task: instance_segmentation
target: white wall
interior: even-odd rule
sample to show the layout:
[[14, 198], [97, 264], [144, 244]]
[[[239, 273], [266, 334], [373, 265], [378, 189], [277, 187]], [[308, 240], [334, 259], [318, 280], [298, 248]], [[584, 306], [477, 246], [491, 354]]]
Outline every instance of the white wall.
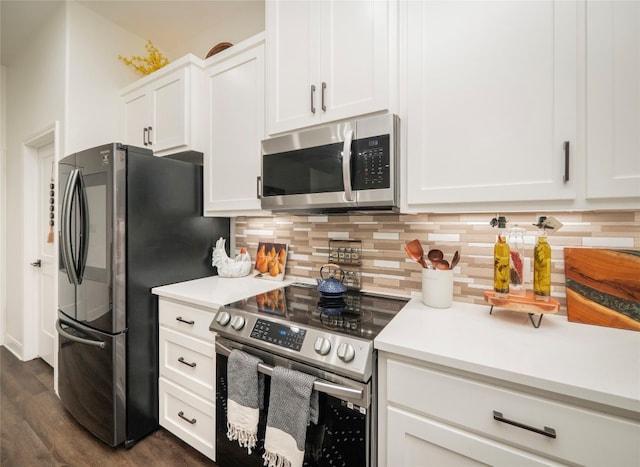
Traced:
[[34, 133], [58, 120], [63, 122], [64, 110], [65, 16], [65, 6], [63, 2], [43, 27], [34, 32], [29, 43], [24, 44], [22, 55], [7, 68], [6, 95], [6, 196], [11, 202], [6, 204], [6, 298], [5, 321], [5, 346], [21, 358], [32, 358], [31, 350], [24, 348], [25, 342], [23, 304], [24, 271], [27, 260], [24, 256], [23, 231], [23, 156], [22, 143], [31, 137]]
[[[264, 2], [256, 1], [240, 1], [232, 21], [219, 18], [214, 19], [210, 29], [202, 33], [190, 37], [187, 42], [172, 44], [164, 47], [163, 52], [173, 61], [189, 53], [204, 59], [211, 48], [221, 42], [228, 42], [236, 44], [265, 30], [265, 7]], [[160, 44], [162, 41], [151, 38], [154, 44]], [[163, 35], [160, 30], [157, 35]]]
[[6, 84], [6, 127], [6, 198], [13, 201], [6, 206], [6, 236], [5, 271], [11, 271], [6, 277], [5, 301], [4, 318], [4, 344], [21, 359], [34, 358], [30, 334], [36, 332], [35, 323], [25, 323], [23, 289], [25, 285], [24, 265], [30, 260], [23, 254], [25, 232], [23, 227], [24, 193], [23, 153], [22, 144], [36, 132], [56, 122], [60, 122], [59, 158], [78, 150], [116, 140], [120, 115], [119, 89], [138, 78], [133, 71], [117, 60], [118, 53], [144, 44], [145, 40], [125, 31], [75, 2], [65, 2], [24, 47], [23, 55], [7, 69]]
[[143, 47], [145, 40], [123, 29], [83, 6], [71, 1], [68, 5], [68, 50], [66, 102], [65, 139], [66, 143], [63, 154], [68, 154], [76, 151], [119, 140], [118, 125], [122, 115], [119, 93], [122, 88], [140, 77], [137, 73], [117, 58], [119, 54], [126, 55], [126, 51]]
[[5, 294], [5, 249], [6, 225], [5, 221], [6, 197], [5, 191], [6, 183], [5, 177], [6, 129], [6, 67], [1, 65], [0, 70], [0, 345], [4, 345], [4, 321], [6, 305]]

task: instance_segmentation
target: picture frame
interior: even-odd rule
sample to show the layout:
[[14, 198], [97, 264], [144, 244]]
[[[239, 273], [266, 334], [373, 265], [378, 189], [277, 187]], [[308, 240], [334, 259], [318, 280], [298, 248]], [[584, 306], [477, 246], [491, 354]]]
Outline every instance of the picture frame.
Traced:
[[253, 272], [254, 277], [258, 277], [271, 280], [284, 280], [285, 269], [288, 251], [288, 245], [283, 243], [267, 242], [259, 242]]

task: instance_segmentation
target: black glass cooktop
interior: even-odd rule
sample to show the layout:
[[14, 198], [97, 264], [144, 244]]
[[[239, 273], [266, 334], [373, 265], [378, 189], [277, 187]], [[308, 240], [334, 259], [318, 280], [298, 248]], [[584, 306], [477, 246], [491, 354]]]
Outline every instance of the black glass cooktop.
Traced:
[[255, 314], [266, 319], [275, 318], [307, 328], [325, 329], [329, 332], [337, 332], [372, 340], [407, 303], [408, 299], [392, 297], [349, 290], [341, 296], [322, 296], [315, 286], [301, 283], [295, 283], [288, 286], [264, 293], [226, 305], [224, 308], [237, 309]]

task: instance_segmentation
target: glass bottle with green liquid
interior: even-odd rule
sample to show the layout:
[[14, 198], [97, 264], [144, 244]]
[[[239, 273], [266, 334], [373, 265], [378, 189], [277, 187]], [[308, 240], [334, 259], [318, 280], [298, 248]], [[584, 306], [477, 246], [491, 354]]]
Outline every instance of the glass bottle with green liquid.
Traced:
[[494, 246], [494, 296], [502, 298], [507, 298], [509, 293], [510, 271], [510, 249], [506, 237], [506, 218], [500, 215], [497, 220], [499, 231], [496, 242]]
[[539, 216], [537, 224], [533, 224], [538, 228], [538, 235], [533, 257], [534, 265], [534, 299], [541, 301], [549, 301], [551, 290], [551, 248], [548, 242], [546, 230], [546, 224], [547, 216]]

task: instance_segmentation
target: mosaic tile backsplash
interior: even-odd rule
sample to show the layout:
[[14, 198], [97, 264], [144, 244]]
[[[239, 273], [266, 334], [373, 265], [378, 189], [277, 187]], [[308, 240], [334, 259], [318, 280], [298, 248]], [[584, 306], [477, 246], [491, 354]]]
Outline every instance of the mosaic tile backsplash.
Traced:
[[[259, 241], [273, 241], [289, 244], [289, 250], [285, 273], [288, 278], [319, 278], [319, 268], [329, 260], [329, 239], [352, 239], [361, 241], [362, 251], [361, 281], [363, 290], [410, 297], [421, 292], [421, 267], [407, 256], [403, 245], [414, 239], [419, 239], [426, 251], [434, 247], [443, 251], [449, 261], [457, 249], [462, 257], [454, 272], [454, 301], [484, 303], [483, 292], [493, 288], [493, 246], [498, 232], [489, 225], [492, 214], [428, 214], [416, 215], [376, 214], [372, 215], [358, 215], [238, 217], [235, 224], [236, 250], [246, 247], [254, 260]], [[531, 257], [537, 230], [533, 225], [539, 215], [554, 215], [564, 226], [548, 238], [552, 248], [552, 296], [561, 302], [561, 314], [566, 314], [565, 300], [563, 247], [584, 247], [640, 249], [640, 211], [618, 212], [499, 213], [506, 216], [510, 225], [516, 224], [526, 229], [525, 246], [525, 281], [530, 291], [532, 279]]]

